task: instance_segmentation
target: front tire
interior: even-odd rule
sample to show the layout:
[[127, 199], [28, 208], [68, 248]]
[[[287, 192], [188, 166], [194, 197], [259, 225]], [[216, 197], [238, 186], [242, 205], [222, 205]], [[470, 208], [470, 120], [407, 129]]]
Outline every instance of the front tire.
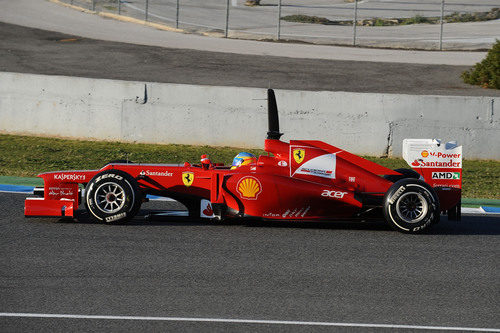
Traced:
[[403, 179], [394, 183], [385, 194], [384, 199], [384, 215], [386, 220], [393, 229], [408, 233], [417, 233], [422, 231], [438, 220], [440, 215], [439, 200], [434, 190], [426, 183], [417, 179]]
[[85, 193], [85, 203], [90, 216], [101, 222], [110, 223], [120, 223], [128, 220], [134, 217], [139, 210], [142, 203], [142, 198], [138, 189], [137, 181], [127, 173], [119, 170], [106, 170], [96, 175], [88, 184]]

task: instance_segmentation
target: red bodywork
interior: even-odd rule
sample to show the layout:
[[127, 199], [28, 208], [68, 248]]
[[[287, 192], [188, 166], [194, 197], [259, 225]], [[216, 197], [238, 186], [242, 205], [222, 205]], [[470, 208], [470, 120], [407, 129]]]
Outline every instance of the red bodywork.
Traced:
[[[44, 181], [43, 198], [27, 198], [25, 205], [25, 216], [66, 216], [73, 217], [80, 203], [80, 192], [93, 177], [104, 170], [115, 169], [124, 171], [136, 179], [142, 193], [170, 197], [179, 201], [187, 207], [191, 216], [209, 217], [214, 210], [225, 216], [242, 217], [248, 216], [280, 220], [316, 220], [357, 217], [376, 207], [382, 207], [382, 198], [393, 182], [382, 176], [401, 174], [321, 141], [292, 141], [286, 143], [276, 139], [266, 139], [265, 148], [269, 155], [259, 157], [256, 164], [242, 166], [234, 170], [217, 164], [183, 165], [130, 164], [126, 163], [111, 163], [99, 170], [51, 172], [39, 175]], [[460, 201], [460, 189], [449, 188], [445, 191], [436, 188], [441, 204], [441, 210], [445, 211]]]

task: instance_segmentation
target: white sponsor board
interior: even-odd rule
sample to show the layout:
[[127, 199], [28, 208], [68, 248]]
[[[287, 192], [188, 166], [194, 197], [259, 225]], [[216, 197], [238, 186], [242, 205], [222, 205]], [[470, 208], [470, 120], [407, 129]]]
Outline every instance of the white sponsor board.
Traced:
[[[456, 142], [441, 143], [441, 141], [437, 139], [403, 139], [403, 157], [410, 166], [414, 168], [462, 168], [462, 146], [458, 146]], [[457, 179], [453, 177], [449, 179]]]

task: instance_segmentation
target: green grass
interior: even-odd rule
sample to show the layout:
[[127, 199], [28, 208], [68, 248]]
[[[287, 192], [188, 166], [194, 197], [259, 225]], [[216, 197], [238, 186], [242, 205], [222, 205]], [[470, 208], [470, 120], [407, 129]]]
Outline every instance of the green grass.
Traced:
[[103, 5], [103, 8], [108, 10], [109, 11], [117, 11], [117, 8], [113, 5]]
[[111, 160], [127, 159], [136, 162], [159, 163], [181, 163], [187, 161], [193, 163], [199, 163], [201, 154], [208, 154], [213, 162], [231, 163], [235, 155], [242, 151], [248, 151], [257, 155], [264, 154], [264, 150], [247, 149], [227, 147], [196, 146], [172, 144], [168, 145], [156, 145], [113, 142], [70, 140], [50, 138], [10, 135], [0, 135], [0, 175], [30, 177], [46, 171], [80, 169], [98, 169]]
[[415, 16], [410, 18], [405, 19], [400, 23], [404, 25], [416, 24], [420, 24], [427, 23], [431, 22], [431, 19], [418, 15]]
[[[111, 160], [126, 159], [136, 162], [155, 163], [181, 163], [186, 161], [192, 163], [198, 163], [202, 154], [208, 154], [213, 162], [219, 162], [230, 164], [234, 156], [240, 151], [248, 151], [256, 155], [267, 154], [262, 150], [225, 147], [179, 145], [172, 144], [164, 145], [122, 143], [118, 142], [85, 141], [0, 134], [0, 176], [11, 176], [32, 177], [42, 172], [60, 170], [83, 169], [98, 169]], [[500, 161], [491, 161], [465, 160], [463, 171], [463, 183], [464, 197], [500, 199]], [[364, 157], [377, 163], [392, 169], [408, 167], [405, 161], [399, 158]]]
[[319, 24], [328, 24], [333, 22], [327, 19], [328, 18], [314, 16], [302, 15], [298, 14], [296, 15], [290, 15], [282, 17], [281, 19], [285, 21], [292, 22], [306, 23]]
[[[364, 26], [390, 26], [401, 25], [424, 24], [440, 24], [440, 17], [425, 17], [417, 14], [416, 16], [408, 18], [375, 18], [358, 20], [356, 24]], [[442, 17], [445, 23], [451, 23], [478, 22], [500, 19], [500, 8], [493, 8], [488, 12], [461, 13], [457, 12]], [[306, 23], [330, 25], [353, 25], [353, 20], [345, 20], [333, 21], [323, 17], [303, 15], [298, 14], [296, 15], [289, 15], [280, 18], [283, 20], [291, 22]]]

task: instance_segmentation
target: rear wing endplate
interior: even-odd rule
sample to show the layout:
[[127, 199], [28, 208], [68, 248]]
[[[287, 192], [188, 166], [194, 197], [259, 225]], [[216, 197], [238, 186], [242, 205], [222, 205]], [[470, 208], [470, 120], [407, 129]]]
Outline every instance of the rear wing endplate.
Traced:
[[440, 139], [403, 139], [403, 158], [414, 170], [421, 174], [427, 183], [433, 187], [443, 187], [456, 188], [460, 189], [462, 185], [462, 146], [458, 146], [456, 141], [451, 141], [443, 144]]

